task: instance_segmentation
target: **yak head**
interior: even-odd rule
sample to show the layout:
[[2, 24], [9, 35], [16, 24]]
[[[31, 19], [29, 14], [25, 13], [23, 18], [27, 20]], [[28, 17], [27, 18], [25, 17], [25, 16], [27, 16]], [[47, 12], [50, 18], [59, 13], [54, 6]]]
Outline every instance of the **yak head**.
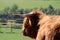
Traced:
[[39, 26], [38, 23], [40, 20], [40, 14], [42, 17], [43, 13], [37, 10], [35, 10], [27, 14], [24, 18], [22, 30], [23, 31], [23, 35], [28, 36], [35, 39], [37, 35], [40, 24]]
[[24, 36], [28, 36], [35, 39], [37, 35], [38, 30], [40, 26], [39, 24], [38, 26], [38, 23], [44, 14], [42, 14], [44, 13], [38, 10], [33, 10], [33, 11], [27, 14], [17, 14], [18, 16], [23, 17], [24, 17], [23, 26], [22, 27], [22, 31]]

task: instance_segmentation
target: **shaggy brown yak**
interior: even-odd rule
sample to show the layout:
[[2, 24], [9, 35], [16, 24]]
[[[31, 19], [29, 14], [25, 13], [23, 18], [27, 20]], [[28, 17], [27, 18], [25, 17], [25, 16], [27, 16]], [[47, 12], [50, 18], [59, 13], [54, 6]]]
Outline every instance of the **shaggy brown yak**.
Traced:
[[[37, 40], [60, 40], [60, 16], [58, 15], [47, 15], [40, 11], [36, 10], [33, 11], [29, 13], [29, 14], [24, 16], [23, 29], [22, 27], [23, 35], [28, 36]], [[21, 16], [21, 15], [20, 14], [20, 16]]]

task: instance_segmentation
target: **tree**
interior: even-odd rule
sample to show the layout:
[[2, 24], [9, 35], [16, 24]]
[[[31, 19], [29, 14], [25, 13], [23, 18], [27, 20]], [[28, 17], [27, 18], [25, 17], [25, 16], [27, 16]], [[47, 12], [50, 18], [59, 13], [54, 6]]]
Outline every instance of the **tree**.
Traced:
[[11, 9], [10, 8], [10, 13], [17, 13], [18, 6], [17, 5], [13, 5]]
[[31, 9], [27, 9], [23, 12], [27, 13], [31, 12]]
[[54, 14], [54, 9], [52, 5], [49, 5], [47, 13], [52, 14]]
[[24, 14], [24, 12], [25, 14], [24, 9], [20, 9], [20, 14]]
[[3, 9], [3, 14], [8, 14], [9, 13], [9, 9], [11, 8], [7, 7]]
[[47, 14], [49, 14], [47, 12], [47, 8], [42, 8], [39, 10], [43, 10], [41, 11]]

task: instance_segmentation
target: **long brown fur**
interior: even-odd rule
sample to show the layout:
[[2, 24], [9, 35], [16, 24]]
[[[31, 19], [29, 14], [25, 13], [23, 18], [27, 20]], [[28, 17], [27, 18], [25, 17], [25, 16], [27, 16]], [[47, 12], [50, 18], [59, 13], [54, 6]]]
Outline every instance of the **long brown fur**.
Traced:
[[30, 15], [25, 17], [24, 19], [23, 26], [22, 31], [23, 29], [23, 34], [26, 36], [28, 36], [37, 40], [60, 40], [60, 16], [58, 15], [47, 15], [40, 11], [36, 10], [32, 11], [33, 13]]
[[22, 31], [23, 29], [23, 34], [26, 36], [28, 36], [35, 39], [37, 35], [38, 30], [40, 25], [38, 25], [39, 19], [39, 14], [40, 16], [39, 12], [35, 11], [32, 11], [34, 12], [30, 15], [25, 17], [24, 19], [23, 26]]

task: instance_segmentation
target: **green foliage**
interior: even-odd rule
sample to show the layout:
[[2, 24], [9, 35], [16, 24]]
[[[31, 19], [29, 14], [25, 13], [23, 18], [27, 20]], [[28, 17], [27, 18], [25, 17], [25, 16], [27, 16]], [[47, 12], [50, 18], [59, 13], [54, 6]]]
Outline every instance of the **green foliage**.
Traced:
[[11, 8], [7, 7], [5, 8], [4, 8], [3, 12], [4, 14], [8, 14], [9, 13], [9, 9]]
[[44, 13], [52, 15], [60, 15], [60, 9], [56, 9], [51, 5], [50, 5], [46, 8], [36, 8], [36, 7], [32, 9], [18, 9], [18, 6], [17, 5], [13, 5], [11, 8], [9, 7], [4, 8], [3, 11], [0, 11], [0, 19], [9, 19], [7, 20], [14, 19], [15, 19], [19, 20], [17, 19], [21, 20], [19, 16], [19, 19], [16, 15], [15, 18], [14, 17], [12, 14], [26, 14], [32, 11], [33, 10], [39, 9], [43, 11]]
[[48, 13], [53, 14], [54, 10], [53, 6], [51, 5], [49, 5], [48, 9]]
[[20, 14], [24, 14], [24, 9], [21, 9], [20, 12]]
[[58, 9], [53, 9], [55, 8], [51, 5], [49, 5], [48, 8], [41, 8], [40, 11], [41, 9], [44, 13], [52, 15], [60, 15], [60, 10]]
[[10, 13], [16, 13], [18, 8], [17, 5], [13, 5], [11, 9], [10, 8]]

